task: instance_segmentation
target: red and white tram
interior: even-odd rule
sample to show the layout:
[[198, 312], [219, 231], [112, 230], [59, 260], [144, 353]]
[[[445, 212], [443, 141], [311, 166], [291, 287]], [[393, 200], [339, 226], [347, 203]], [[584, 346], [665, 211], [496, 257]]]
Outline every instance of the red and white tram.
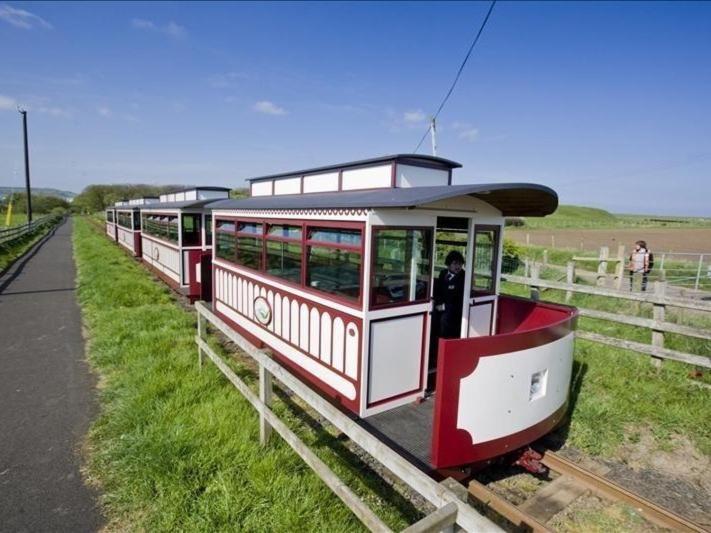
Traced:
[[116, 210], [114, 206], [110, 206], [105, 211], [105, 215], [106, 233], [115, 243], [118, 239], [118, 233], [116, 217]]
[[[429, 468], [439, 469], [479, 463], [525, 446], [553, 429], [565, 416], [571, 377], [576, 311], [572, 308], [499, 295], [504, 216], [543, 216], [554, 212], [558, 203], [556, 192], [544, 186], [524, 183], [452, 185], [452, 170], [462, 165], [442, 158], [416, 155], [398, 155], [250, 179], [251, 198], [213, 202], [214, 245], [213, 256], [213, 307], [215, 312], [258, 346], [268, 346], [283, 364], [351, 412], [413, 460]], [[459, 338], [430, 340], [433, 285], [443, 253], [456, 246], [464, 254], [466, 277]], [[435, 390], [427, 394], [428, 373]]]
[[116, 239], [119, 244], [125, 248], [135, 257], [139, 258], [142, 256], [141, 241], [141, 230], [140, 211], [143, 206], [153, 203], [157, 203], [159, 199], [155, 197], [145, 197], [121, 202], [116, 202], [115, 207]]
[[149, 204], [141, 209], [143, 261], [172, 287], [183, 292], [193, 301], [197, 299], [210, 300], [211, 282], [212, 230], [211, 213], [205, 206], [216, 200], [229, 198], [229, 188], [219, 187], [197, 187], [161, 195], [158, 203]]

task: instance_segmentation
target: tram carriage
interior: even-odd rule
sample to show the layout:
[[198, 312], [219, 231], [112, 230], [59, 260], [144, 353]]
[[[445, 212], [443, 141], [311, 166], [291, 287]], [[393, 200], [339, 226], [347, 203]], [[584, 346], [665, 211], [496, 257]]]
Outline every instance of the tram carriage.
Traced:
[[211, 300], [211, 274], [210, 265], [212, 253], [212, 226], [210, 210], [204, 206], [216, 200], [229, 198], [229, 188], [219, 187], [198, 187], [176, 191], [161, 195], [157, 203], [153, 203], [141, 209], [142, 234], [141, 239], [144, 263], [175, 289], [185, 293], [193, 301], [198, 299]]
[[[545, 186], [521, 183], [452, 185], [452, 171], [462, 165], [442, 158], [416, 155], [398, 155], [250, 179], [251, 198], [213, 202], [213, 311], [257, 346], [268, 346], [283, 364], [362, 420], [370, 428], [409, 457], [429, 469], [443, 469], [482, 462], [520, 448], [543, 436], [561, 422], [566, 410], [571, 377], [576, 311], [572, 308], [499, 295], [504, 216], [545, 216], [557, 208], [557, 194]], [[433, 287], [443, 255], [457, 245], [465, 257], [466, 280], [459, 338], [432, 339]]]
[[105, 211], [105, 221], [106, 233], [115, 243], [118, 239], [118, 233], [116, 217], [116, 210], [114, 206], [110, 206]]
[[137, 258], [141, 258], [142, 254], [141, 243], [141, 230], [140, 211], [143, 206], [158, 202], [158, 197], [144, 197], [126, 201], [116, 202], [115, 206], [116, 240], [120, 245], [127, 249], [130, 254]]

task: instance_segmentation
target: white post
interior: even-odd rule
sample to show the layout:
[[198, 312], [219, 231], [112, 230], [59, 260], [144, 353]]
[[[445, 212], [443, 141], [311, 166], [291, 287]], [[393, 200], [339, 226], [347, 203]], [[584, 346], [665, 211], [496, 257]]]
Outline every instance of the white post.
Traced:
[[[571, 261], [567, 263], [566, 274], [566, 282], [571, 288], [574, 283], [575, 279], [575, 261]], [[567, 290], [565, 296], [565, 302], [569, 303], [572, 298], [572, 290]]]
[[600, 286], [605, 284], [605, 280], [607, 276], [607, 266], [609, 255], [609, 248], [606, 246], [601, 246], [600, 251], [599, 262], [597, 276], [597, 285]]
[[431, 134], [432, 150], [433, 156], [437, 156], [437, 152], [436, 131], [436, 121], [435, 117], [432, 117], [430, 130]]
[[[204, 316], [198, 308], [197, 311], [197, 334], [200, 339], [205, 340], [206, 328], [206, 320]], [[203, 364], [204, 357], [203, 352], [200, 346], [198, 344], [198, 364], [200, 369], [202, 368]]]
[[542, 262], [543, 266], [546, 266], [548, 263], [548, 250], [546, 249], [543, 250]]
[[[272, 375], [264, 366], [260, 365], [259, 368], [259, 398], [267, 407], [271, 407], [272, 403], [273, 388], [272, 385]], [[263, 447], [267, 444], [272, 431], [272, 426], [271, 426], [262, 412], [260, 412], [260, 443]]]
[[526, 245], [529, 246], [530, 244], [530, 233], [526, 233]]
[[464, 293], [462, 315], [460, 334], [461, 338], [468, 338], [469, 334], [469, 317], [471, 298], [470, 298], [474, 264], [474, 251], [475, 229], [475, 223], [474, 219], [469, 219], [468, 227], [467, 246], [465, 256], [465, 263], [464, 268], [465, 272]]
[[622, 245], [618, 245], [618, 249], [617, 254], [618, 262], [616, 266], [616, 286], [617, 290], [621, 290], [623, 282], [625, 269], [626, 265], [625, 256], [625, 244], [620, 244]]
[[698, 290], [701, 273], [703, 264], [703, 254], [700, 254], [696, 278], [694, 290]]
[[532, 300], [537, 301], [540, 299], [540, 289], [536, 283], [540, 278], [540, 265], [535, 263], [531, 264], [531, 279], [530, 296]]

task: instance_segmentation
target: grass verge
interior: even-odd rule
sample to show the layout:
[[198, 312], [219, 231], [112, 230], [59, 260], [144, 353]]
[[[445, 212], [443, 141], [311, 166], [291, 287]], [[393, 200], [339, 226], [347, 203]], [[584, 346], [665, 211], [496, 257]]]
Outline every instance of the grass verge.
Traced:
[[[258, 419], [255, 411], [211, 364], [197, 370], [194, 314], [178, 307], [171, 293], [98, 231], [89, 220], [76, 217], [74, 247], [78, 270], [80, 303], [87, 331], [89, 360], [99, 377], [100, 414], [90, 430], [88, 449], [88, 476], [100, 487], [109, 530], [272, 531], [322, 530], [327, 531], [359, 531], [363, 526], [277, 435], [265, 449], [258, 445]], [[305, 425], [303, 413], [286, 405], [293, 401], [282, 396], [274, 408], [316, 453], [393, 528], [401, 528], [419, 518], [419, 512], [377, 476], [335, 436], [315, 425]], [[249, 370], [232, 361], [235, 371], [249, 379]]]

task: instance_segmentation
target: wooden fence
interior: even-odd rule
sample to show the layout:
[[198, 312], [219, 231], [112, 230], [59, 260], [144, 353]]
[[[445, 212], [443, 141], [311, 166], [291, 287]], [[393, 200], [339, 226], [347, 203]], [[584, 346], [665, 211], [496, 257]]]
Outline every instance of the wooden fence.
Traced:
[[[343, 413], [336, 407], [298, 379], [265, 352], [256, 348], [214, 314], [208, 304], [198, 301], [195, 305], [198, 316], [198, 332], [195, 340], [198, 347], [198, 359], [201, 367], [206, 355], [260, 414], [260, 444], [266, 445], [272, 432], [277, 432], [370, 531], [387, 532], [391, 531], [369, 507], [322, 461], [298, 437], [271, 409], [273, 377], [294, 393], [331, 424], [348, 437], [404, 483], [435, 507], [435, 511], [405, 530], [409, 532], [432, 532], [450, 529], [455, 524], [467, 531], [501, 531], [501, 528], [477, 512], [455, 488], [450, 479], [439, 484]], [[259, 370], [259, 391], [255, 394], [208, 344], [206, 339], [208, 324], [217, 329], [257, 363]]]
[[10, 245], [15, 241], [25, 237], [33, 233], [39, 229], [59, 219], [59, 217], [55, 215], [46, 215], [31, 222], [14, 226], [4, 229], [0, 229], [0, 247], [6, 247]]
[[578, 309], [581, 316], [645, 328], [651, 330], [651, 344], [642, 343], [609, 337], [589, 331], [576, 331], [576, 337], [608, 345], [631, 350], [652, 356], [653, 363], [659, 365], [663, 359], [675, 360], [701, 367], [711, 368], [711, 360], [708, 356], [686, 353], [664, 347], [664, 333], [672, 333], [711, 341], [711, 331], [673, 323], [665, 321], [666, 307], [711, 312], [711, 302], [667, 296], [665, 282], [654, 282], [654, 293], [636, 293], [574, 283], [569, 269], [566, 282], [539, 279], [539, 265], [532, 265], [530, 277], [507, 275], [503, 276], [506, 281], [525, 285], [530, 287], [532, 299], [539, 299], [541, 289], [553, 289], [565, 291], [565, 301], [570, 301], [573, 293], [594, 295], [652, 304], [653, 308], [653, 319], [624, 315], [583, 308]]

